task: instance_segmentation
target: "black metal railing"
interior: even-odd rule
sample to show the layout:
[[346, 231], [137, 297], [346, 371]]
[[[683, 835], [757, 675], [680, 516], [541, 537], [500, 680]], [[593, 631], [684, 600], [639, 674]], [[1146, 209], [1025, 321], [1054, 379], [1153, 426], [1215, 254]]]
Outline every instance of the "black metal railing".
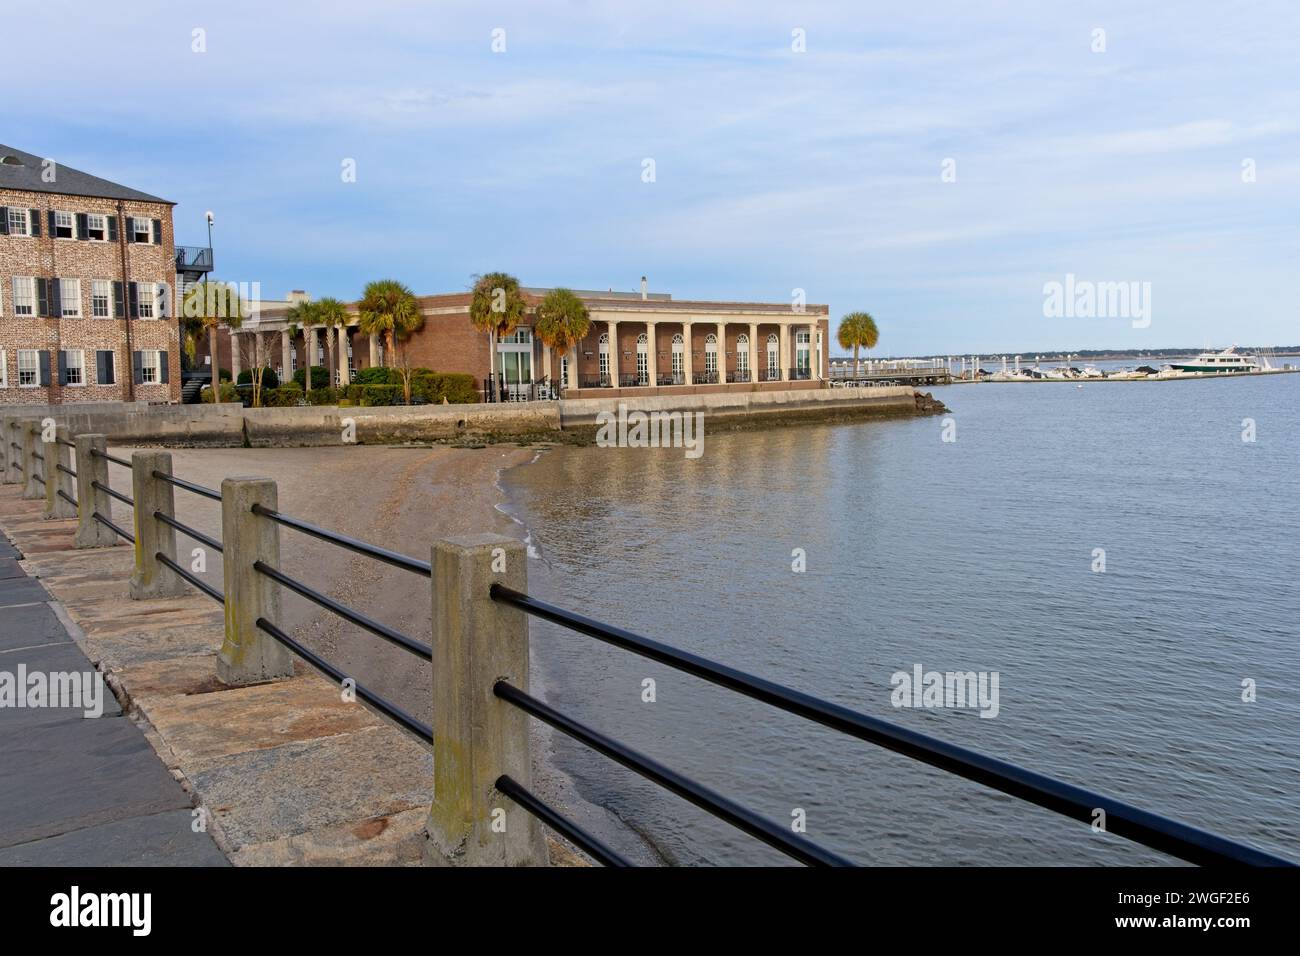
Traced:
[[[1105, 813], [1107, 831], [1193, 863], [1268, 866], [1293, 866], [1290, 861], [1247, 845], [1178, 822], [1015, 765], [881, 720], [633, 633], [575, 613], [496, 583], [490, 587], [491, 599], [516, 607], [528, 614], [632, 652], [853, 737], [887, 749], [1091, 825], [1098, 809]], [[639, 769], [604, 748], [618, 746], [507, 684], [498, 683], [493, 691], [525, 711], [632, 768]]]
[[176, 272], [210, 272], [213, 268], [213, 250], [209, 247], [176, 246]]
[[614, 867], [629, 867], [633, 865], [582, 828], [567, 819], [507, 775], [501, 775], [495, 782], [496, 789], [513, 800], [527, 811], [567, 839], [603, 865]]
[[811, 368], [792, 368], [788, 370], [788, 376], [790, 380], [811, 380]]
[[423, 576], [432, 576], [431, 564], [318, 526], [302, 520], [288, 516], [264, 507], [258, 503], [251, 507], [254, 513], [280, 524], [356, 552], [385, 562]]

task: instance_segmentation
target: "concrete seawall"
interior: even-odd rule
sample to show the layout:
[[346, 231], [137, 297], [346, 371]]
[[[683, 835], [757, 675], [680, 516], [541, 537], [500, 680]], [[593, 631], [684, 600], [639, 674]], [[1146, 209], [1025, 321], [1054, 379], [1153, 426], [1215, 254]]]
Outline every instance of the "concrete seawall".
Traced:
[[378, 407], [303, 406], [288, 408], [245, 408], [237, 404], [168, 406], [120, 403], [90, 403], [57, 406], [0, 406], [0, 419], [36, 419], [51, 417], [73, 434], [103, 433], [111, 444], [192, 447], [267, 447], [343, 445], [353, 441], [364, 444], [487, 439], [529, 439], [573, 433], [580, 437], [594, 427], [599, 412], [616, 412], [621, 403], [629, 410], [703, 412], [708, 421], [726, 427], [761, 427], [805, 420], [837, 420], [866, 417], [902, 417], [942, 410], [908, 386], [863, 389], [832, 389], [584, 399], [549, 402]]

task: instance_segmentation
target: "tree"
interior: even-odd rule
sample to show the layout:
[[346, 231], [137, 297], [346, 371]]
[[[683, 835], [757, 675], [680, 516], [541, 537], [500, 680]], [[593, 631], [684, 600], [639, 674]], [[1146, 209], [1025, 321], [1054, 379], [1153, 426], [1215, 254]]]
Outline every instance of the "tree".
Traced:
[[[577, 295], [567, 288], [556, 288], [547, 293], [537, 308], [534, 331], [543, 344], [562, 358], [588, 334], [592, 324], [588, 308]], [[568, 386], [566, 381], [561, 386]]]
[[859, 348], [871, 349], [877, 345], [879, 336], [876, 324], [872, 316], [865, 312], [854, 312], [846, 315], [840, 320], [837, 336], [840, 347], [853, 350], [854, 364], [854, 375], [859, 374]]
[[495, 388], [496, 344], [498, 337], [511, 334], [524, 316], [527, 306], [517, 278], [503, 272], [491, 272], [476, 278], [471, 292], [470, 317], [473, 326], [488, 334], [490, 378]]
[[[310, 337], [308, 333], [318, 324], [315, 317], [316, 303], [308, 301], [295, 303], [286, 313], [286, 323], [290, 331], [291, 336], [296, 336], [300, 330], [303, 334], [305, 360], [304, 393], [312, 388], [312, 354]], [[289, 374], [287, 368], [284, 373]]]
[[388, 354], [393, 356], [402, 379], [405, 403], [411, 404], [411, 367], [404, 348], [405, 342], [424, 326], [424, 318], [410, 289], [396, 280], [378, 280], [367, 284], [360, 302], [358, 327], [363, 334], [383, 336]]
[[[338, 299], [331, 297], [323, 297], [315, 303], [314, 317], [317, 323], [325, 328], [328, 359], [330, 366], [328, 381], [332, 384], [339, 367], [335, 361], [335, 329], [346, 325], [348, 317], [346, 306]], [[340, 375], [340, 385], [343, 380]]]
[[[248, 371], [252, 387], [251, 407], [261, 407], [263, 387], [266, 372], [272, 371], [265, 363], [264, 348], [258, 347], [265, 332], [255, 331], [250, 334], [231, 337], [232, 349], [240, 348], [241, 362]], [[240, 344], [236, 345], [236, 339], [240, 340]]]
[[[240, 328], [247, 313], [246, 307], [240, 298], [237, 286], [233, 283], [215, 282], [205, 282], [193, 286], [185, 296], [182, 307], [182, 322], [187, 331], [187, 335], [196, 336], [201, 329], [207, 329], [210, 337], [211, 381], [214, 402], [220, 402], [218, 331], [223, 324], [232, 330]], [[232, 351], [235, 346], [232, 335]]]

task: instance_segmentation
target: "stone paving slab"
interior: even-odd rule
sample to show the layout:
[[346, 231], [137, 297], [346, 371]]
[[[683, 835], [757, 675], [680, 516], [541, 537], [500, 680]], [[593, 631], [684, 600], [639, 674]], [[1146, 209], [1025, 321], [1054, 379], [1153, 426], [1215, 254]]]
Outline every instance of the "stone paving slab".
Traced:
[[49, 600], [50, 596], [39, 581], [26, 577], [16, 579], [0, 580], [0, 609], [6, 609], [10, 606], [45, 602]]
[[70, 721], [55, 718], [36, 725], [10, 726], [0, 710], [0, 765], [7, 769], [0, 777], [0, 845], [10, 846], [116, 820], [190, 806], [190, 798], [167, 771], [139, 730], [124, 716]]
[[237, 754], [190, 777], [218, 820], [230, 850], [237, 851], [248, 844], [267, 842], [340, 824], [391, 815], [413, 809], [427, 810], [432, 799], [432, 753], [396, 728], [383, 726], [352, 733]]
[[16, 557], [0, 556], [0, 580], [23, 577], [26, 576]]
[[0, 610], [6, 624], [0, 631], [0, 653], [22, 647], [29, 647], [52, 643], [64, 643], [72, 641], [63, 625], [47, 603], [34, 603], [25, 606], [7, 607]]
[[46, 867], [97, 866], [133, 867], [138, 866], [228, 866], [229, 862], [208, 835], [193, 830], [193, 812], [189, 809], [177, 809], [102, 824], [15, 846], [0, 848], [0, 866], [42, 866]]
[[[76, 645], [69, 639], [64, 643], [51, 643], [0, 652], [0, 669], [16, 676], [19, 672], [19, 664], [25, 665], [27, 675], [38, 672], [48, 675], [53, 673], [82, 674], [81, 681], [100, 679], [100, 719], [121, 715], [122, 711], [110, 688]], [[53, 719], [76, 720], [86, 719], [84, 707], [62, 708], [45, 707], [35, 708], [7, 707], [0, 711], [0, 732], [11, 733], [28, 725], [42, 724]]]
[[427, 808], [421, 807], [386, 816], [325, 827], [265, 842], [245, 845], [233, 854], [231, 860], [237, 866], [419, 866], [423, 863], [422, 853], [425, 842], [423, 831], [429, 815]]

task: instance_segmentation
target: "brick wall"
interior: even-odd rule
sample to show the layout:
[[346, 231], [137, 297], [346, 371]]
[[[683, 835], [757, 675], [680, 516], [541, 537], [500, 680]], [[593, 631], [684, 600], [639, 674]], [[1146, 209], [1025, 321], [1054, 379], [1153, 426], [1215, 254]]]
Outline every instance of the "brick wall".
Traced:
[[[179, 401], [181, 387], [179, 338], [172, 289], [176, 280], [172, 212], [170, 204], [112, 200], [0, 189], [0, 207], [37, 211], [40, 236], [0, 235], [0, 343], [5, 381], [0, 390], [0, 404], [48, 404], [109, 400]], [[20, 316], [15, 312], [14, 276], [79, 281], [80, 317], [45, 315]], [[129, 283], [148, 283], [169, 290], [159, 299], [167, 318], [96, 318], [92, 313], [93, 280], [109, 281], [110, 316], [115, 308], [112, 282], [123, 283], [123, 306], [130, 314]], [[49, 212], [67, 212], [75, 214], [96, 214], [117, 217], [117, 242], [58, 238], [50, 233]], [[160, 351], [166, 354], [168, 383], [138, 384], [132, 383], [132, 351]], [[48, 354], [49, 387], [19, 387], [19, 349], [35, 349]], [[61, 384], [58, 375], [60, 350], [83, 350], [83, 385]], [[160, 242], [126, 242], [127, 220], [132, 217], [160, 222]], [[115, 383], [99, 382], [96, 351], [112, 351]], [[53, 310], [47, 286], [47, 314]], [[61, 281], [62, 292], [71, 287]]]

